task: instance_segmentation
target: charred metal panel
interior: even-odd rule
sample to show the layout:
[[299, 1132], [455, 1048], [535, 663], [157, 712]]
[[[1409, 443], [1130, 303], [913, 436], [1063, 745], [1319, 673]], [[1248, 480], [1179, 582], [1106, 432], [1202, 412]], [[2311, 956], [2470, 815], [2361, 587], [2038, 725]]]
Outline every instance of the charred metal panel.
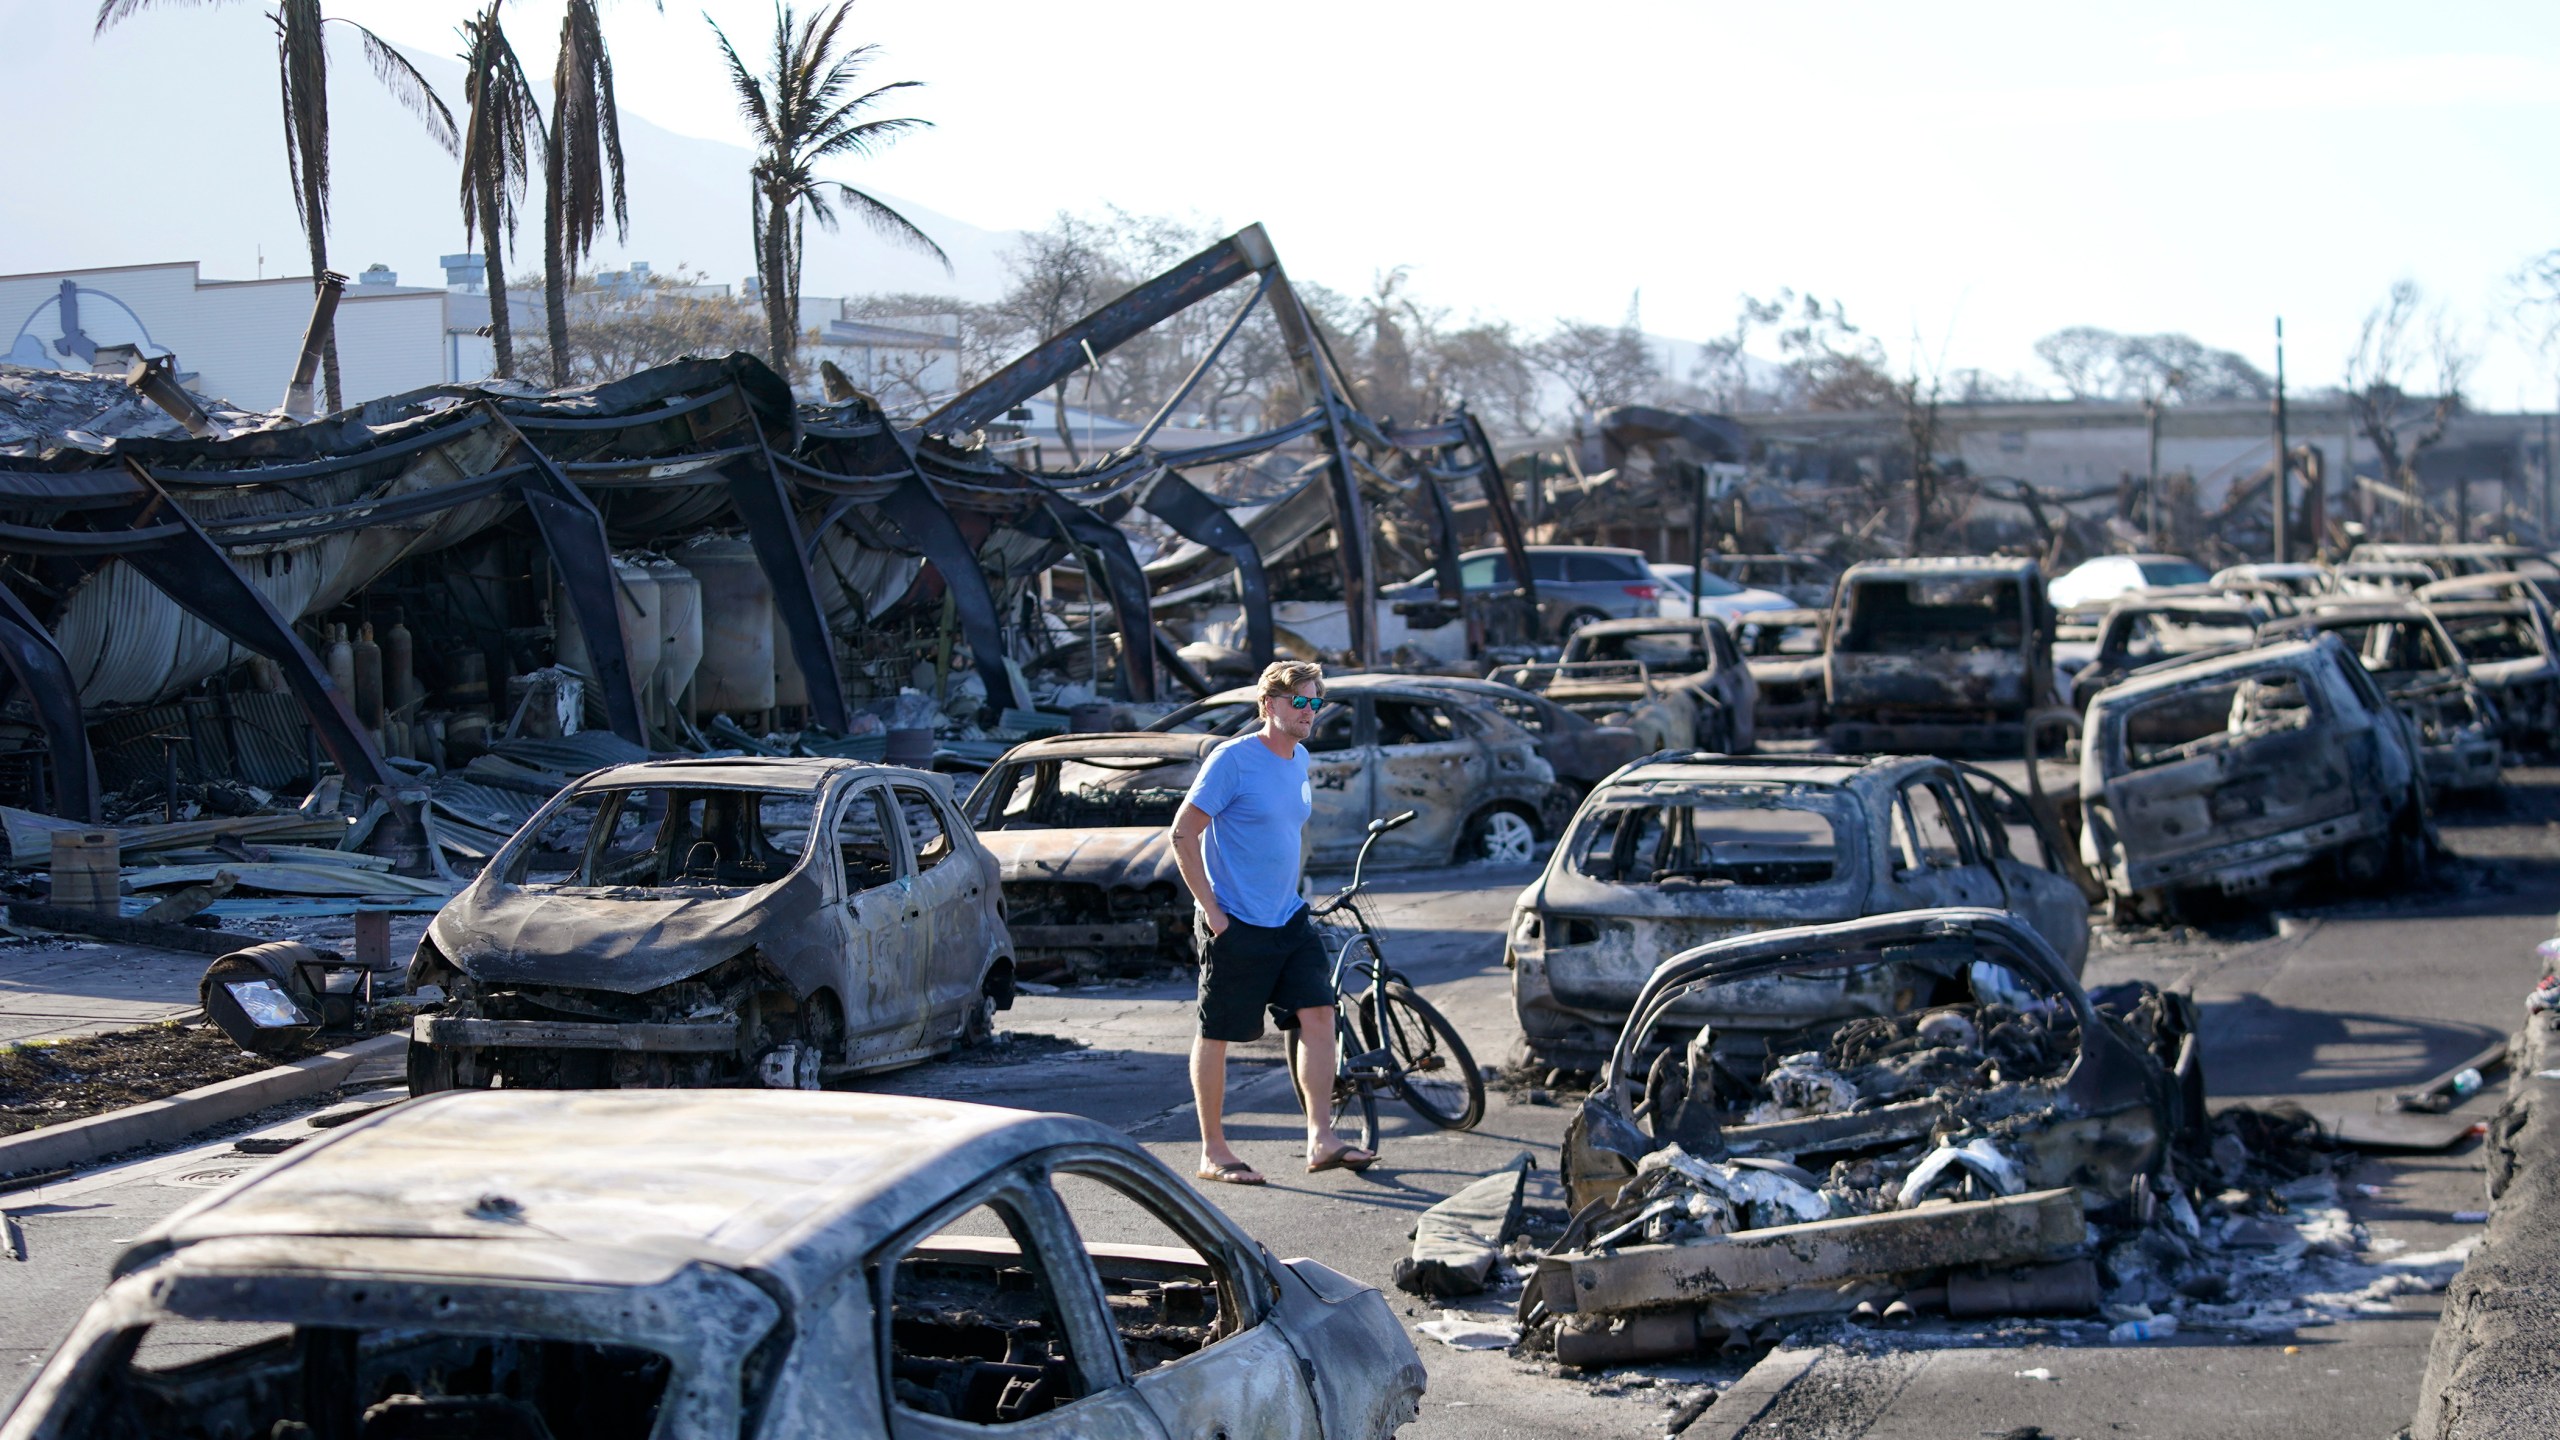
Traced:
[[956, 613], [971, 647], [992, 708], [1012, 708], [1028, 705], [1028, 697], [1014, 694], [1009, 676], [995, 597], [969, 543], [947, 508], [919, 474], [909, 473], [876, 507], [914, 543], [940, 576], [954, 599]]
[[1146, 490], [1139, 505], [1167, 523], [1177, 534], [1225, 554], [1236, 564], [1240, 597], [1246, 624], [1247, 651], [1256, 666], [1267, 666], [1274, 659], [1274, 635], [1269, 590], [1261, 556], [1251, 537], [1224, 507], [1189, 482], [1177, 471], [1167, 469]]
[[44, 733], [52, 772], [57, 813], [94, 824], [101, 820], [95, 759], [89, 747], [77, 690], [66, 661], [53, 639], [12, 591], [0, 584], [0, 659], [19, 688], [26, 693]]
[[759, 445], [755, 459], [735, 462], [725, 469], [730, 500], [745, 528], [774, 598], [775, 614], [802, 675], [806, 678], [811, 709], [818, 725], [842, 733], [850, 723], [834, 649], [808, 565], [806, 547], [787, 490], [770, 451]]

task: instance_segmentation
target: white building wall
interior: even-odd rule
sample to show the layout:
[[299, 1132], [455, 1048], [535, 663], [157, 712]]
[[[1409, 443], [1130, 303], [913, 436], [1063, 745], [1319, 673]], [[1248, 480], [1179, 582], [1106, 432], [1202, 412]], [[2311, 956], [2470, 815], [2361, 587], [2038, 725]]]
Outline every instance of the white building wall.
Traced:
[[[258, 281], [202, 281], [195, 262], [0, 276], [0, 359], [31, 320], [46, 341], [60, 333], [55, 304], [62, 280], [70, 279], [85, 292], [81, 298], [81, 329], [99, 344], [140, 342], [172, 352], [193, 389], [247, 409], [268, 410], [280, 404], [309, 318], [313, 291], [307, 278], [289, 277]], [[343, 397], [348, 405], [440, 381], [445, 377], [444, 290], [415, 287], [351, 287], [341, 301], [336, 322]], [[56, 368], [75, 368], [79, 361], [53, 353], [47, 361]]]

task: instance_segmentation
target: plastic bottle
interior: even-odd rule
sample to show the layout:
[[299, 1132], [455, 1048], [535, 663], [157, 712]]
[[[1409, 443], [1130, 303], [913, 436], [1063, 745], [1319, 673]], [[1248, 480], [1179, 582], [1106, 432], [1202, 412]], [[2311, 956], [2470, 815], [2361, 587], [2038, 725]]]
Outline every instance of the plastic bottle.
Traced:
[[2484, 1076], [2478, 1068], [2465, 1068], [2454, 1076], [2451, 1082], [2452, 1095], [2457, 1101], [2466, 1098], [2480, 1090], [2484, 1083]]
[[2149, 1320], [2126, 1321], [2115, 1326], [2109, 1331], [2109, 1342], [2119, 1345], [2134, 1344], [2171, 1337], [2178, 1332], [2178, 1322], [2174, 1316], [2160, 1316]]

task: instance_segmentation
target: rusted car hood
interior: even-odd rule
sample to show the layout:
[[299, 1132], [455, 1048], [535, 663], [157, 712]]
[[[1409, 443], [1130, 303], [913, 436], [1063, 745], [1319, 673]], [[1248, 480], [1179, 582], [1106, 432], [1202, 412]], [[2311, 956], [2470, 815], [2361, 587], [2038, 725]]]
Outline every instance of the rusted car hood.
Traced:
[[470, 887], [440, 912], [429, 933], [439, 951], [458, 968], [484, 984], [524, 983], [630, 994], [645, 993], [697, 975], [753, 946], [791, 880], [737, 893], [657, 898], [642, 890], [569, 892], [492, 884]]
[[1113, 886], [1139, 886], [1179, 879], [1168, 830], [1156, 827], [1119, 827], [1086, 830], [1044, 829], [980, 831], [980, 838], [999, 860], [1001, 883], [1054, 881]]

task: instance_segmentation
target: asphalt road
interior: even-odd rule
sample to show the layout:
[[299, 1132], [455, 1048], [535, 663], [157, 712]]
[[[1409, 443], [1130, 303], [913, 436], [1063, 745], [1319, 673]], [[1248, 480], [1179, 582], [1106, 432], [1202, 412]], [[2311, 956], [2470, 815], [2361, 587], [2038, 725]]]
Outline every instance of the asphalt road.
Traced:
[[[2464, 858], [2448, 883], [2420, 894], [2297, 901], [2275, 915], [2238, 912], [2203, 929], [2102, 934], [2091, 955], [2092, 983], [2138, 977], [2193, 990], [2204, 1007], [2208, 1076], [2217, 1102], [2299, 1099], [2319, 1110], [2372, 1109], [2392, 1091], [2433, 1075], [2514, 1025], [2560, 890], [2560, 770], [2513, 771], [2507, 804], [2448, 815], [2446, 839]], [[1884, 1337], [1812, 1326], [1794, 1341], [1820, 1350], [1746, 1437], [1997, 1436], [2024, 1424], [2066, 1436], [2389, 1436], [2412, 1412], [2436, 1301], [2417, 1295], [2396, 1300], [2397, 1312], [2299, 1332], [2290, 1343], [2234, 1344], [2208, 1337], [2129, 1349], [2066, 1343], [2068, 1330], [2022, 1325], [1997, 1335], [1925, 1329]], [[1494, 1092], [1485, 1121], [1469, 1134], [1435, 1132], [1389, 1101], [1382, 1163], [1364, 1175], [1303, 1173], [1301, 1127], [1275, 1042], [1239, 1048], [1230, 1100], [1231, 1134], [1272, 1182], [1262, 1189], [1216, 1188], [1211, 1196], [1281, 1256], [1311, 1255], [1380, 1288], [1414, 1322], [1436, 1309], [1387, 1286], [1415, 1213], [1524, 1149], [1551, 1171], [1567, 1111]], [[1161, 982], [1025, 996], [1007, 1019], [1008, 1041], [963, 1061], [929, 1065], [871, 1082], [877, 1089], [1075, 1111], [1127, 1130], [1185, 1174], [1197, 1153], [1185, 1069], [1190, 1023], [1188, 986]], [[246, 1167], [227, 1138], [0, 1199], [18, 1220], [29, 1258], [0, 1264], [0, 1390], [13, 1394], [98, 1286], [117, 1248], [153, 1221]], [[1731, 1385], [1755, 1357], [1580, 1375], [1493, 1351], [1459, 1352], [1417, 1335], [1433, 1384], [1415, 1437], [1659, 1435], [1667, 1412], [1704, 1385]], [[1386, 880], [1377, 897], [1389, 955], [1451, 1018], [1485, 1064], [1502, 1064], [1516, 1039], [1500, 957], [1501, 930], [1527, 869], [1468, 868]], [[2483, 1206], [2476, 1143], [2446, 1155], [2363, 1162], [2350, 1204], [2376, 1241], [2437, 1250], [2475, 1230], [2449, 1216]], [[1508, 1315], [1506, 1293], [1470, 1307], [1489, 1319]], [[1696, 1435], [1732, 1431], [1713, 1409]]]

